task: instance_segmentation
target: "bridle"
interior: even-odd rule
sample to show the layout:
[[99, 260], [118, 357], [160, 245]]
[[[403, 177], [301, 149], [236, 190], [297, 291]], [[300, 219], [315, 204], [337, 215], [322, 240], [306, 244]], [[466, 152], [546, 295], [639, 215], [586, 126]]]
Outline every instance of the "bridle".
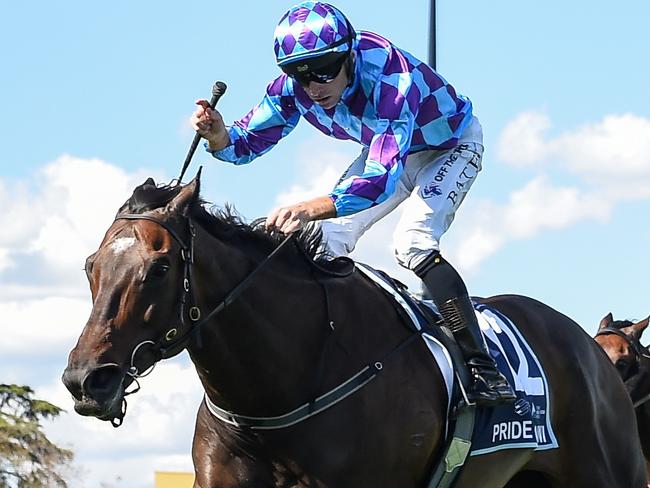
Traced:
[[156, 361], [174, 356], [183, 349], [190, 338], [201, 318], [201, 310], [196, 304], [194, 292], [192, 285], [192, 265], [194, 261], [194, 241], [196, 230], [190, 219], [187, 220], [188, 234], [187, 242], [179, 235], [173, 227], [166, 222], [153, 216], [138, 214], [121, 214], [114, 220], [145, 220], [153, 222], [164, 228], [180, 246], [180, 255], [183, 262], [183, 268], [182, 291], [179, 306], [179, 326], [170, 328], [156, 341], [144, 341], [135, 347], [131, 362], [130, 373], [134, 376], [138, 376], [138, 370], [134, 363], [135, 352], [145, 344], [151, 344], [156, 354]]
[[634, 354], [635, 358], [637, 362], [643, 357], [650, 358], [647, 348], [641, 345], [638, 339], [629, 336], [623, 331], [615, 327], [609, 326], [601, 329], [596, 333], [595, 337], [606, 335], [615, 335], [624, 339], [627, 344]]
[[[159, 360], [170, 358], [181, 352], [193, 337], [200, 343], [200, 328], [231, 304], [251, 283], [254, 278], [275, 255], [291, 240], [295, 240], [293, 234], [287, 235], [281, 243], [247, 276], [227, 294], [225, 298], [202, 318], [202, 312], [196, 302], [192, 281], [192, 266], [194, 262], [194, 240], [196, 236], [196, 229], [191, 219], [187, 217], [187, 240], [183, 239], [179, 234], [170, 224], [163, 220], [149, 215], [127, 213], [116, 216], [115, 220], [145, 220], [153, 222], [165, 229], [180, 246], [180, 255], [183, 262], [183, 271], [182, 290], [179, 306], [179, 325], [169, 328], [157, 341], [145, 340], [136, 345], [131, 354], [130, 365], [127, 370], [126, 375], [136, 384], [136, 388], [123, 394], [121, 414], [110, 420], [114, 427], [119, 427], [126, 413], [127, 402], [124, 397], [136, 393], [140, 388], [138, 379], [150, 374]], [[144, 347], [153, 352], [154, 363], [141, 373], [136, 364], [136, 356]]]
[[[647, 347], [643, 346], [637, 338], [628, 335], [620, 329], [611, 326], [607, 326], [599, 330], [594, 337], [609, 335], [615, 335], [622, 338], [627, 344], [630, 350], [633, 352], [635, 364], [639, 366], [642, 358], [650, 359], [650, 352]], [[634, 409], [650, 400], [650, 393], [633, 403]], [[624, 380], [624, 382], [628, 382], [634, 375]]]

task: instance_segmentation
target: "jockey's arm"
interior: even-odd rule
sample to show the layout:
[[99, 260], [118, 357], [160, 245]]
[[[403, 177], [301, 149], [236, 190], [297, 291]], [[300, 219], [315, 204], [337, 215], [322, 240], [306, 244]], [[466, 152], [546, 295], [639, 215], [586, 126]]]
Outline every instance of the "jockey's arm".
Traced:
[[221, 123], [225, 131], [225, 136], [218, 126], [216, 131], [206, 144], [206, 150], [212, 154], [215, 158], [238, 165], [247, 164], [272, 149], [277, 143], [294, 129], [300, 119], [300, 114], [294, 103], [286, 75], [282, 75], [270, 83], [261, 102], [242, 118], [236, 121], [232, 125], [225, 127], [220, 119], [215, 121], [217, 125]]

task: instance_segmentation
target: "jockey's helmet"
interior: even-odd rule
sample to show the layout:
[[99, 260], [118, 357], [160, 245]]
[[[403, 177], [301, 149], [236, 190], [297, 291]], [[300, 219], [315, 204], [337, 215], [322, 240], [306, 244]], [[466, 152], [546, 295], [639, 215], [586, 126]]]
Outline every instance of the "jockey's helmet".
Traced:
[[315, 82], [328, 82], [332, 72], [335, 77], [341, 66], [351, 52], [355, 33], [350, 23], [340, 10], [333, 6], [324, 2], [304, 1], [287, 10], [281, 19], [275, 30], [274, 48], [277, 64], [282, 70], [291, 75], [303, 73], [310, 73], [316, 76]]

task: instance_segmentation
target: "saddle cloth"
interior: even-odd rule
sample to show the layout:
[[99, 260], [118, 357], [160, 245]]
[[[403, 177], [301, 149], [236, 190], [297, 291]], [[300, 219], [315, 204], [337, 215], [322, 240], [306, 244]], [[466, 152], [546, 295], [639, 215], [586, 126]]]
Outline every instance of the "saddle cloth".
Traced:
[[[550, 421], [550, 405], [549, 390], [546, 376], [535, 354], [516, 327], [507, 317], [491, 307], [474, 302], [475, 309], [479, 324], [490, 353], [500, 370], [514, 388], [518, 399], [514, 403], [477, 409], [470, 455], [474, 456], [503, 450], [520, 448], [540, 450], [558, 448], [558, 443]], [[356, 268], [391, 296], [410, 319], [415, 330], [420, 331], [428, 325], [424, 321], [428, 319], [417, 306], [427, 306], [434, 314], [439, 315], [432, 301], [419, 301], [404, 288], [397, 289], [392, 280], [368, 266], [357, 262]], [[445, 381], [450, 408], [456, 402], [455, 384], [457, 380], [451, 355], [443, 343], [431, 334], [423, 333], [422, 338], [435, 359]]]

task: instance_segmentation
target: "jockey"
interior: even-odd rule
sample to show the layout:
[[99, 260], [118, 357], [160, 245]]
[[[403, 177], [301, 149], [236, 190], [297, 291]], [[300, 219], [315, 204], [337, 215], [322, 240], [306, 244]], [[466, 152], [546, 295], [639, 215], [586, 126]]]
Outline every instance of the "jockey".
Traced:
[[239, 165], [247, 163], [270, 150], [295, 127], [301, 117], [326, 135], [339, 139], [356, 141], [363, 146], [362, 151], [329, 194], [272, 211], [265, 222], [268, 229], [290, 234], [311, 221], [320, 220], [327, 246], [332, 255], [347, 255], [368, 228], [403, 202], [406, 207], [395, 234], [397, 262], [411, 270], [422, 280], [459, 345], [474, 379], [468, 393], [470, 401], [483, 405], [513, 401], [515, 394], [487, 351], [465, 284], [456, 270], [440, 255], [439, 242], [480, 170], [483, 151], [481, 124], [473, 114], [471, 101], [456, 93], [455, 89], [432, 68], [377, 34], [365, 31], [355, 32], [346, 17], [335, 7], [323, 2], [303, 1], [284, 14], [275, 31], [275, 52], [277, 63], [283, 73], [268, 85], [263, 100], [243, 118], [226, 128], [219, 112], [210, 108], [207, 100], [197, 100], [198, 107], [191, 117], [192, 126], [206, 140], [205, 147], [216, 158]]

